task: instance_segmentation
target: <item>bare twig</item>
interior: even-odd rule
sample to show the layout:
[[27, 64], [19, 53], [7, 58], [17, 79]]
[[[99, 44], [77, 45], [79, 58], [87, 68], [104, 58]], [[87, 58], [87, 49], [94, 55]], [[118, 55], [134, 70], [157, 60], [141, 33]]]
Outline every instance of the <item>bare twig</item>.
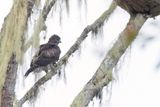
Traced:
[[112, 80], [112, 71], [113, 69], [116, 65], [119, 60], [126, 50], [131, 44], [136, 37], [140, 29], [146, 20], [147, 19], [142, 16], [144, 15], [137, 15], [135, 18], [131, 18], [129, 22], [124, 30], [120, 35], [117, 41], [116, 42], [106, 55], [104, 59], [100, 65], [96, 72], [89, 82], [85, 85], [83, 89], [77, 96], [74, 100], [72, 104], [71, 103], [71, 107], [87, 107], [87, 106], [91, 100], [92, 100], [94, 96], [96, 96], [99, 91], [103, 89], [103, 87], [108, 85]]
[[23, 98], [20, 99], [18, 103], [18, 107], [21, 107], [23, 103], [34, 96], [34, 92], [36, 92], [41, 85], [42, 85], [49, 80], [56, 74], [57, 74], [57, 70], [60, 69], [60, 68], [68, 59], [79, 47], [84, 40], [88, 35], [87, 34], [91, 31], [93, 31], [98, 28], [100, 24], [101, 26], [103, 22], [104, 23], [105, 20], [108, 19], [108, 18], [114, 10], [115, 10], [116, 6], [115, 2], [113, 2], [109, 9], [104, 12], [94, 23], [86, 27], [83, 31], [80, 36], [77, 40], [68, 51], [58, 62], [54, 67], [52, 71], [47, 73], [47, 74], [37, 81], [34, 85], [23, 97]]

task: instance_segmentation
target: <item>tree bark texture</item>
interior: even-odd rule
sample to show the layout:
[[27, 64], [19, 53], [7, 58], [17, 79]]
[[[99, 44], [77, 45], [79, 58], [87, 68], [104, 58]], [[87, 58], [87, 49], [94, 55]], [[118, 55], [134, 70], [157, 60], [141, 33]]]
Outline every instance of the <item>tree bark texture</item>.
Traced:
[[13, 103], [15, 99], [15, 92], [14, 92], [16, 80], [17, 71], [18, 67], [18, 63], [17, 63], [15, 55], [12, 55], [8, 64], [6, 75], [5, 81], [4, 85], [2, 89], [1, 105], [0, 107], [13, 107]]
[[138, 14], [135, 18], [131, 17], [129, 22], [124, 30], [123, 30], [115, 44], [113, 46], [106, 55], [104, 59], [100, 65], [96, 72], [89, 82], [86, 84], [82, 90], [76, 97], [71, 105], [71, 107], [87, 107], [89, 103], [98, 93], [99, 92], [103, 89], [103, 87], [108, 85], [112, 80], [112, 71], [113, 69], [116, 65], [121, 57], [125, 52], [126, 50], [131, 44], [136, 37], [140, 29], [146, 20], [147, 19], [142, 16], [144, 15]]
[[131, 14], [135, 14], [139, 13], [147, 15], [151, 15], [149, 16], [154, 17], [160, 14], [160, 0], [115, 0], [119, 6], [126, 10], [127, 11]]

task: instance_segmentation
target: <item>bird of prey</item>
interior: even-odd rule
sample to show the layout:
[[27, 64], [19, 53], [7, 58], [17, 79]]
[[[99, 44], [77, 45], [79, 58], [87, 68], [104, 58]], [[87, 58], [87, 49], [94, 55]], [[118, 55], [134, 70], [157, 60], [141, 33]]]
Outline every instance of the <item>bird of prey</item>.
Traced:
[[40, 45], [39, 50], [34, 56], [31, 62], [30, 67], [25, 74], [26, 78], [31, 72], [34, 72], [34, 70], [40, 67], [44, 67], [50, 64], [55, 64], [59, 59], [59, 58], [61, 51], [59, 47], [58, 46], [59, 43], [61, 43], [60, 37], [59, 36], [54, 34], [55, 35], [52, 35], [49, 39], [48, 43]]
[[134, 15], [138, 13], [151, 16], [152, 17], [154, 17], [160, 14], [160, 0], [115, 0], [119, 6], [126, 10], [127, 11], [132, 15]]

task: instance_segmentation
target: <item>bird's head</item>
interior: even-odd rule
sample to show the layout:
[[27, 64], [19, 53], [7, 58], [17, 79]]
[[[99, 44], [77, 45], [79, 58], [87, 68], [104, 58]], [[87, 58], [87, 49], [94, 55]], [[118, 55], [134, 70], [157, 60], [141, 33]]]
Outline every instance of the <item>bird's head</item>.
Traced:
[[48, 43], [58, 45], [60, 42], [61, 44], [61, 39], [58, 35], [54, 34], [55, 35], [52, 35], [49, 39]]

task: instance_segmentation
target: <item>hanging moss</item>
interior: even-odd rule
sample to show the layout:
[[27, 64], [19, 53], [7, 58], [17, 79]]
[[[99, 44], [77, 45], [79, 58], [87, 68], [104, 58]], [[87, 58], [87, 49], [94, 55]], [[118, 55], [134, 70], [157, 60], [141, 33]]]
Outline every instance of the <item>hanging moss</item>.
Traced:
[[32, 47], [37, 48], [39, 46], [39, 42], [40, 38], [39, 35], [42, 30], [44, 30], [44, 29], [46, 25], [45, 26], [45, 21], [47, 17], [48, 14], [53, 6], [54, 6], [55, 2], [56, 1], [50, 0], [46, 0], [42, 11], [41, 11], [35, 24], [33, 30], [34, 28], [33, 33], [30, 39], [26, 42], [24, 50], [25, 52], [30, 46], [34, 46]]
[[36, 0], [35, 3], [35, 4], [37, 7], [41, 4], [41, 0]]
[[69, 6], [69, 0], [65, 0], [65, 5], [67, 13], [69, 14], [70, 9]]
[[39, 42], [40, 38], [39, 35], [42, 30], [43, 26], [45, 25], [43, 19], [44, 21], [43, 16], [44, 15], [40, 14], [39, 18], [35, 24], [34, 29], [34, 31], [32, 37], [34, 38], [30, 39], [33, 41], [31, 42], [33, 47], [37, 48], [39, 46]]

